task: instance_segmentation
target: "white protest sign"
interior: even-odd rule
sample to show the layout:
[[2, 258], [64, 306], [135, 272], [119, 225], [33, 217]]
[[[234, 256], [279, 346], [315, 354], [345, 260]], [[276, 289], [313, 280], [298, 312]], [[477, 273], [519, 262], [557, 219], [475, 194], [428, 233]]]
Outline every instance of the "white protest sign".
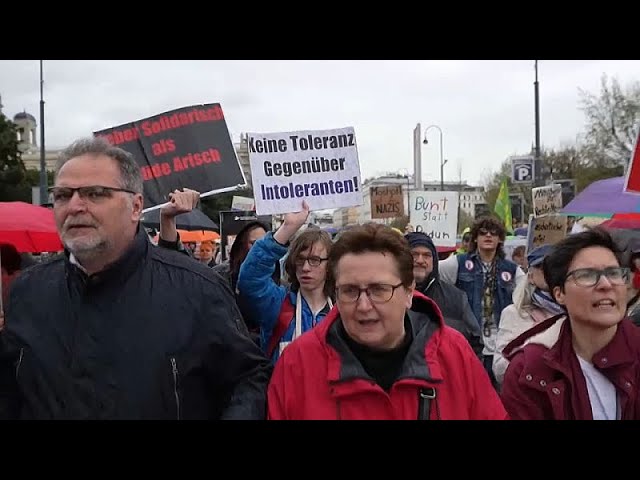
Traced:
[[410, 194], [410, 223], [415, 226], [415, 231], [419, 232], [423, 232], [430, 236], [436, 246], [441, 246], [452, 247], [456, 245], [458, 206], [458, 192], [430, 191], [412, 191]]
[[560, 184], [547, 185], [549, 186], [537, 187], [532, 189], [533, 210], [534, 217], [538, 217], [543, 215], [554, 214], [558, 212], [562, 209], [562, 188]]
[[232, 201], [231, 209], [234, 210], [252, 211], [254, 209], [255, 203], [253, 198], [247, 197], [237, 196], [233, 196]]
[[260, 134], [256, 133], [248, 133], [249, 157], [253, 181], [256, 212], [261, 215], [268, 214], [276, 214], [300, 211], [302, 200], [306, 200], [311, 210], [315, 210], [362, 205], [363, 201], [358, 155], [354, 130], [351, 126], [339, 129], [316, 131], [302, 131]]

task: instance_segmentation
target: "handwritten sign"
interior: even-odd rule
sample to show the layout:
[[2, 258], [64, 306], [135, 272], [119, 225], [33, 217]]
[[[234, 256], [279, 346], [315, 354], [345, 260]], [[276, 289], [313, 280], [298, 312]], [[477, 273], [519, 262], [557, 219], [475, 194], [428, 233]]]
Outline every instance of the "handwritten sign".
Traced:
[[404, 215], [404, 199], [402, 189], [402, 185], [396, 185], [392, 186], [376, 186], [370, 188], [371, 210], [371, 215], [372, 219], [379, 219], [400, 217]]
[[528, 251], [546, 244], [551, 245], [556, 243], [565, 238], [567, 226], [567, 217], [563, 215], [549, 215], [538, 217], [530, 216], [527, 241]]
[[415, 231], [419, 232], [423, 232], [430, 236], [436, 246], [443, 246], [452, 247], [456, 246], [457, 223], [458, 209], [458, 192], [428, 191], [412, 191], [410, 194], [410, 223], [415, 226]]
[[561, 185], [555, 184], [547, 186], [534, 188], [532, 189], [533, 207], [533, 212], [535, 217], [558, 213], [563, 208], [562, 199], [562, 189]]

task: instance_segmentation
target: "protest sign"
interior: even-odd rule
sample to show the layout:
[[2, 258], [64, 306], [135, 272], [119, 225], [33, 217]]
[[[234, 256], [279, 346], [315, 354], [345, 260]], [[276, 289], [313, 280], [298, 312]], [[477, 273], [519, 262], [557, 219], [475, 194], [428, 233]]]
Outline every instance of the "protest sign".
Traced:
[[247, 197], [237, 196], [233, 196], [232, 201], [231, 210], [242, 210], [253, 211], [255, 208], [255, 202], [253, 198]]
[[560, 184], [547, 185], [549, 186], [537, 187], [532, 189], [533, 213], [535, 217], [558, 213], [563, 208], [562, 199], [562, 188]]
[[248, 133], [249, 156], [254, 188], [256, 211], [260, 214], [279, 214], [300, 211], [304, 199], [312, 210], [318, 210], [361, 205], [363, 201], [361, 188], [359, 163], [354, 130], [351, 126], [339, 129], [316, 131], [302, 131], [279, 133]]
[[177, 189], [188, 188], [199, 191], [203, 197], [218, 192], [233, 190], [246, 182], [235, 151], [220, 104], [216, 103], [185, 107], [140, 120], [95, 132], [94, 135], [106, 138], [110, 143], [131, 153], [140, 168], [143, 180], [145, 210], [158, 207], [168, 201], [168, 194]]
[[415, 232], [423, 232], [430, 236], [436, 246], [452, 247], [456, 246], [458, 207], [458, 192], [430, 191], [412, 191], [410, 194], [410, 222], [415, 228]]
[[552, 245], [565, 238], [567, 227], [567, 217], [564, 215], [548, 215], [537, 217], [530, 215], [527, 239], [527, 251], [531, 251], [536, 248], [543, 245]]
[[625, 178], [624, 192], [631, 193], [640, 193], [640, 128], [638, 128], [635, 142], [631, 153], [631, 157], [629, 160]]
[[371, 213], [372, 219], [380, 219], [400, 217], [404, 215], [404, 198], [402, 190], [402, 185], [394, 185], [392, 186], [372, 186], [370, 189]]

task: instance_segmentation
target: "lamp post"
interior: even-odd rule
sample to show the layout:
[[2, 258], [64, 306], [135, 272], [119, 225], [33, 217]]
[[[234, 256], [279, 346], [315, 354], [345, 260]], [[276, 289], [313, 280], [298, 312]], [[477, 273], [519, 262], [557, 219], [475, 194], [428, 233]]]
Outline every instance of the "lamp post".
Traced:
[[535, 60], [534, 67], [535, 72], [534, 91], [535, 139], [535, 152], [534, 165], [535, 172], [534, 185], [543, 185], [544, 183], [542, 173], [542, 168], [540, 144], [540, 114], [539, 93], [538, 70], [538, 60]]
[[43, 61], [40, 59], [40, 132], [41, 136], [40, 143], [41, 141], [40, 150], [40, 204], [42, 205], [48, 203], [47, 186], [47, 177], [45, 156], [46, 154], [45, 148], [44, 109], [43, 88], [44, 83], [43, 76]]
[[437, 125], [429, 125], [425, 130], [423, 143], [428, 145], [427, 133], [429, 129], [434, 128], [439, 131], [440, 149], [440, 183], [441, 191], [444, 191], [444, 183], [443, 170], [444, 166], [447, 162], [443, 156], [443, 133], [441, 128]]

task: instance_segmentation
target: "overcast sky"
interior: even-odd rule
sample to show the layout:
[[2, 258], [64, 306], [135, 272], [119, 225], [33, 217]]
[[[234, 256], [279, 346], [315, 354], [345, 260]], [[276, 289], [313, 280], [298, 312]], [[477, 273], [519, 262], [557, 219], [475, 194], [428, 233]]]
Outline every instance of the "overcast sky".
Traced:
[[[478, 185], [510, 155], [528, 153], [535, 138], [534, 105], [534, 61], [213, 61], [44, 61], [44, 89], [47, 148], [58, 148], [95, 131], [192, 104], [221, 102], [232, 137], [237, 141], [241, 132], [263, 133], [300, 130], [320, 130], [350, 126], [355, 128], [362, 176], [366, 178], [388, 171], [413, 172], [412, 132], [417, 123], [440, 125], [444, 136], [445, 180], [457, 181], [460, 166], [463, 179]], [[574, 142], [584, 128], [584, 115], [579, 109], [579, 88], [598, 93], [602, 73], [617, 77], [623, 85], [640, 79], [640, 61], [539, 61], [541, 141], [544, 146], [555, 147]], [[0, 91], [5, 114], [11, 117], [24, 109], [39, 119], [39, 61], [26, 61], [0, 61]], [[423, 176], [425, 180], [440, 181], [438, 130], [430, 129], [428, 136], [431, 142], [422, 149]]]

